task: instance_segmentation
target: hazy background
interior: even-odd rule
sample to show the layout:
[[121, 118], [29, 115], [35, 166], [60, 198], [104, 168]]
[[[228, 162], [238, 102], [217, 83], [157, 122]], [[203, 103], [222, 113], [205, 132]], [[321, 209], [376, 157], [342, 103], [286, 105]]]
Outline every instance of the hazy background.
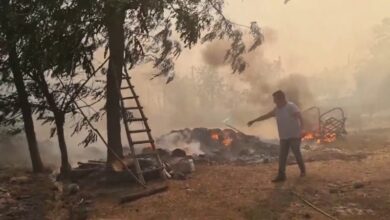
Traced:
[[246, 121], [272, 108], [271, 92], [280, 88], [287, 90], [289, 96], [303, 108], [315, 105], [322, 106], [324, 110], [337, 106], [345, 107], [351, 129], [378, 126], [386, 126], [370, 120], [362, 121], [367, 115], [371, 117], [378, 113], [385, 114], [390, 101], [378, 98], [378, 95], [390, 92], [386, 85], [390, 82], [390, 64], [387, 60], [390, 56], [390, 22], [389, 18], [390, 1], [384, 0], [373, 1], [353, 0], [329, 0], [325, 1], [291, 0], [287, 5], [281, 1], [259, 0], [227, 1], [225, 12], [228, 18], [240, 24], [248, 24], [255, 20], [262, 27], [266, 42], [257, 50], [246, 57], [250, 67], [242, 75], [232, 75], [229, 67], [223, 64], [224, 49], [228, 47], [227, 42], [217, 42], [196, 47], [190, 51], [185, 51], [177, 62], [176, 80], [166, 86], [162, 80], [148, 82], [152, 69], [143, 68], [134, 72], [138, 89], [143, 94], [143, 99], [155, 129], [155, 134], [164, 133], [176, 128], [200, 126], [223, 126], [221, 120], [230, 117], [233, 124], [249, 133], [269, 138], [277, 137], [273, 120], [249, 129], [245, 127]]
[[[390, 0], [324, 0], [320, 1], [306, 0], [292, 0], [285, 5], [282, 0], [228, 0], [226, 4], [225, 15], [236, 23], [247, 24], [255, 20], [262, 27], [265, 37], [265, 44], [245, 57], [249, 64], [247, 71], [241, 74], [231, 74], [230, 67], [223, 62], [225, 50], [230, 44], [220, 41], [209, 44], [196, 46], [191, 50], [185, 50], [176, 63], [176, 79], [166, 86], [164, 78], [149, 81], [154, 71], [149, 65], [141, 66], [130, 73], [134, 76], [134, 83], [147, 113], [155, 137], [175, 129], [198, 127], [224, 127], [222, 120], [230, 119], [230, 123], [248, 133], [260, 136], [265, 139], [272, 139], [278, 137], [273, 119], [247, 129], [246, 122], [270, 110], [273, 106], [270, 94], [277, 89], [286, 90], [289, 98], [298, 104], [303, 109], [316, 105], [324, 110], [341, 105], [346, 110], [349, 130], [369, 129], [375, 127], [386, 127], [390, 125], [389, 115], [390, 101], [387, 97], [390, 91], [390, 18]], [[81, 137], [67, 138], [72, 163], [82, 158], [96, 159], [105, 155], [101, 142], [94, 144], [87, 150], [77, 145]], [[36, 132], [41, 143], [43, 158], [55, 164], [59, 154], [55, 138], [48, 140], [49, 129], [36, 124]], [[8, 139], [3, 138], [1, 148], [11, 148], [29, 165], [25, 143], [21, 134], [18, 138]], [[105, 120], [98, 126], [105, 135]]]

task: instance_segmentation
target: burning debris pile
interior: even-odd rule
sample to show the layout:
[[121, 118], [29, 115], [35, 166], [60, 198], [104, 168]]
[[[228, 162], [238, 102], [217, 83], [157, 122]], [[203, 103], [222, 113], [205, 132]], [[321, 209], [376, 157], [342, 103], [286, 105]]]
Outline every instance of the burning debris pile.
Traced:
[[243, 134], [243, 133], [234, 131], [233, 129], [214, 129], [200, 128], [176, 130], [160, 137], [156, 140], [157, 146], [163, 149], [171, 151], [175, 149], [181, 149], [187, 153], [185, 154], [192, 156], [196, 162], [205, 161], [220, 163], [234, 162], [247, 164], [267, 162], [275, 158], [278, 154], [279, 146], [274, 144], [262, 142], [258, 137]]

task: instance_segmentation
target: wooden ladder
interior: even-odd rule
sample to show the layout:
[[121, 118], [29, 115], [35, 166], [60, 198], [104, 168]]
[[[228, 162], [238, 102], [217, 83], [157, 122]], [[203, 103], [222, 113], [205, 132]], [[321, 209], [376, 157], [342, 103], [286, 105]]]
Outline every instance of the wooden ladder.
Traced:
[[[131, 77], [127, 73], [123, 73], [121, 79], [122, 81], [120, 89], [120, 94], [121, 112], [127, 139], [129, 144], [130, 150], [130, 156], [134, 159], [136, 171], [136, 175], [141, 182], [145, 184], [145, 180], [144, 176], [146, 173], [158, 171], [163, 179], [165, 179], [164, 166], [157, 152], [154, 140], [152, 136], [150, 128], [142, 106], [131, 82]], [[157, 164], [157, 168], [153, 169], [143, 170], [138, 160], [140, 158], [151, 158], [155, 160]], [[136, 154], [135, 150], [135, 146], [146, 147], [151, 147], [151, 153]], [[129, 90], [131, 94], [126, 94]], [[140, 138], [140, 140], [136, 140], [136, 137]]]

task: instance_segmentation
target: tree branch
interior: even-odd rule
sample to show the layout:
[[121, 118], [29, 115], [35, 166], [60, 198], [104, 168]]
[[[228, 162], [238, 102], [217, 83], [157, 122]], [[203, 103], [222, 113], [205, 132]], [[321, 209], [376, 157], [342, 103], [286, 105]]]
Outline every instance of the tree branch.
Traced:
[[105, 61], [95, 70], [94, 71], [83, 83], [80, 87], [77, 88], [77, 89], [72, 95], [70, 99], [65, 106], [64, 109], [67, 109], [72, 102], [74, 102], [77, 97], [81, 91], [83, 87], [87, 84], [90, 79], [94, 77], [97, 72], [104, 67], [104, 65], [108, 62], [109, 58], [108, 56]]

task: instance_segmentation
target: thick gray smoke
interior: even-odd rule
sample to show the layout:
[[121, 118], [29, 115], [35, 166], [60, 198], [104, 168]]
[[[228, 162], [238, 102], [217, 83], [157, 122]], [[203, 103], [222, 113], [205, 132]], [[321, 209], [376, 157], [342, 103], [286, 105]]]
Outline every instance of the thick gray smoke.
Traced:
[[[287, 93], [288, 98], [304, 108], [314, 105], [314, 101], [305, 76], [298, 74], [288, 74], [283, 68], [283, 59], [270, 60], [264, 56], [264, 51], [261, 47], [251, 53], [247, 54], [245, 58], [248, 64], [247, 68], [243, 74], [233, 74], [228, 64], [224, 62], [226, 51], [229, 47], [229, 43], [224, 41], [217, 41], [206, 45], [201, 51], [201, 64], [197, 65], [190, 60], [184, 67], [182, 62], [174, 81], [167, 85], [162, 80], [147, 81], [148, 77], [153, 70], [149, 67], [140, 68], [135, 71], [134, 77], [137, 92], [139, 92], [155, 136], [167, 133], [174, 129], [201, 127], [225, 127], [223, 121], [229, 118], [229, 123], [248, 132], [246, 122], [273, 108], [272, 93], [280, 88]], [[277, 32], [267, 27], [264, 31], [265, 37], [265, 46], [271, 44], [277, 40]], [[272, 132], [264, 133], [263, 136], [275, 137], [276, 131], [271, 128]]]
[[[257, 105], [259, 103], [268, 107], [271, 95], [276, 90], [281, 89], [286, 92], [289, 99], [302, 107], [307, 107], [314, 104], [312, 95], [306, 77], [297, 73], [294, 74], [286, 72], [283, 68], [283, 63], [282, 58], [275, 60], [270, 60], [265, 57], [263, 49], [261, 47], [255, 51], [246, 55], [245, 59], [248, 64], [248, 66], [242, 76], [234, 78], [230, 78], [230, 85], [242, 83], [247, 87], [245, 94], [249, 104]], [[228, 68], [223, 61], [226, 51], [229, 46], [227, 42], [219, 41], [211, 44], [202, 52], [203, 60], [214, 68], [218, 68], [222, 72], [229, 72]], [[277, 35], [276, 31], [270, 28], [265, 28], [264, 32], [265, 38], [265, 46], [272, 43], [277, 40]]]

